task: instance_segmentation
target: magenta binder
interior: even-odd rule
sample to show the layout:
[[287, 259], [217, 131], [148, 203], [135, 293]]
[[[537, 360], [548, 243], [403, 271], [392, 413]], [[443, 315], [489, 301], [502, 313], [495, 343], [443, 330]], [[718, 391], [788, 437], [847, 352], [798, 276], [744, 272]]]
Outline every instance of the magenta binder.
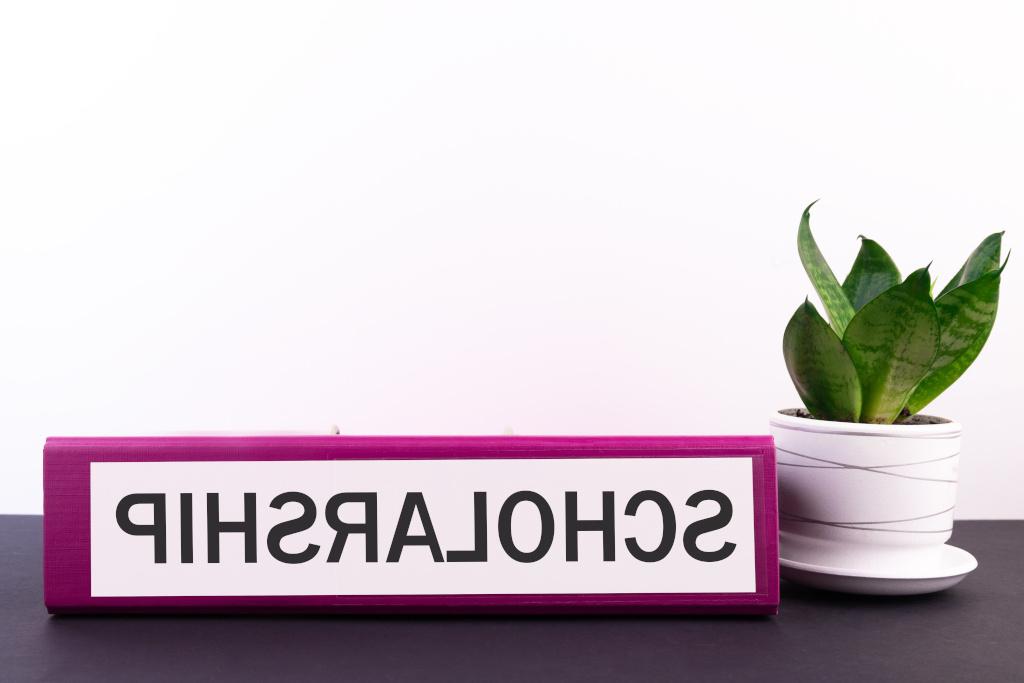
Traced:
[[[521, 437], [235, 436], [209, 437], [48, 438], [44, 451], [45, 605], [51, 613], [140, 612], [499, 613], [588, 613], [775, 614], [779, 603], [777, 504], [774, 445], [769, 436], [677, 437]], [[442, 533], [416, 535], [401, 517], [425, 499], [407, 491], [396, 528], [379, 531], [381, 556], [372, 558], [368, 515], [358, 535], [342, 538], [341, 559], [331, 566], [322, 560], [330, 544], [307, 544], [307, 552], [319, 547], [316, 558], [300, 566], [301, 534], [277, 543], [278, 556], [293, 564], [276, 564], [266, 586], [245, 595], [245, 581], [259, 573], [273, 539], [261, 526], [256, 545], [250, 548], [248, 531], [238, 526], [248, 520], [248, 506], [241, 522], [223, 522], [206, 480], [195, 480], [195, 471], [215, 474], [208, 482], [244, 480], [252, 475], [292, 488], [289, 472], [304, 473], [302, 481], [321, 488], [334, 484], [316, 473], [340, 471], [338, 482], [360, 476], [363, 490], [371, 487], [377, 472], [406, 474], [410, 469], [423, 473], [440, 472], [436, 479], [460, 495], [433, 496], [432, 504], [455, 505], [443, 498], [464, 499], [487, 492], [492, 478], [496, 487], [519, 477], [558, 493], [506, 497], [495, 522], [491, 515], [484, 529], [510, 526], [516, 503], [540, 515], [538, 553], [545, 541], [545, 524], [553, 518], [558, 534], [547, 534], [548, 556], [537, 563], [511, 539], [507, 550], [517, 561], [493, 554], [487, 562], [503, 562], [509, 575], [507, 591], [500, 570], [486, 570], [486, 563], [453, 565], [460, 556], [450, 548], [439, 557], [431, 545]], [[682, 513], [663, 507], [657, 533], [647, 531], [628, 541], [609, 532], [614, 517], [624, 532], [656, 523], [658, 506], [658, 481], [678, 487], [688, 482], [669, 481], [673, 472], [692, 473], [707, 499], [719, 480], [732, 487], [734, 516], [716, 531], [725, 541], [714, 541], [720, 556], [735, 549], [734, 555], [716, 565], [711, 553], [696, 546], [714, 536], [695, 536], [708, 522], [683, 530], [681, 517], [675, 536], [694, 535], [686, 541], [686, 556], [668, 530], [671, 515], [695, 515], [705, 499], [670, 500]], [[213, 566], [212, 545], [223, 537], [223, 547], [241, 555], [244, 540], [247, 565], [238, 559], [239, 580], [226, 595], [212, 594], [201, 578], [203, 570], [226, 572], [227, 560]], [[740, 591], [658, 590], [656, 586], [677, 584], [686, 585], [686, 570], [708, 587], [720, 585], [727, 561], [733, 563]], [[358, 569], [365, 580], [339, 581], [339, 590], [315, 591], [319, 580], [287, 583], [290, 570], [322, 578], [328, 571], [352, 577]], [[470, 578], [453, 590], [412, 591], [407, 588], [421, 576], [436, 575], [443, 588], [447, 570]], [[122, 496], [114, 508], [112, 493], [123, 471], [140, 495], [153, 488], [167, 491], [148, 498]], [[573, 551], [561, 548], [563, 543], [605, 542], [604, 555], [570, 561]], [[584, 508], [569, 510], [577, 495], [574, 488], [580, 488], [578, 499], [608, 503], [607, 514], [594, 521], [583, 520]], [[292, 490], [273, 510], [260, 498], [261, 511], [298, 510], [314, 498]], [[207, 536], [204, 551], [201, 530], [188, 533], [197, 550], [186, 550], [186, 529], [193, 530], [192, 510], [205, 508]], [[130, 556], [117, 548], [131, 549], [131, 561], [156, 576], [133, 595], [140, 572], [118, 569]], [[628, 486], [635, 471], [638, 494], [630, 491], [616, 498], [599, 489], [613, 479]], [[180, 493], [171, 480], [180, 475], [194, 477], [188, 494]], [[178, 526], [179, 541], [160, 531], [158, 516]], [[576, 471], [596, 482], [594, 491], [572, 484]], [[657, 538], [671, 547], [658, 562], [650, 559]], [[529, 585], [546, 586], [549, 579], [558, 590], [530, 592]], [[327, 527], [315, 516], [304, 534]], [[131, 516], [143, 510], [152, 512], [152, 521], [139, 521]], [[749, 472], [749, 478], [729, 479], [719, 472]], [[558, 488], [547, 481], [547, 472], [569, 483]], [[134, 502], [159, 500], [168, 504], [131, 506]], [[423, 570], [406, 569], [402, 562], [420, 562]], [[330, 525], [341, 525], [337, 504]], [[386, 572], [400, 577], [391, 588]], [[358, 584], [359, 590], [346, 594], [344, 586]], [[427, 521], [426, 508], [420, 508], [420, 521]], [[736, 493], [740, 481], [750, 491]], [[495, 510], [504, 496], [494, 495]], [[180, 507], [171, 515], [169, 505]]]

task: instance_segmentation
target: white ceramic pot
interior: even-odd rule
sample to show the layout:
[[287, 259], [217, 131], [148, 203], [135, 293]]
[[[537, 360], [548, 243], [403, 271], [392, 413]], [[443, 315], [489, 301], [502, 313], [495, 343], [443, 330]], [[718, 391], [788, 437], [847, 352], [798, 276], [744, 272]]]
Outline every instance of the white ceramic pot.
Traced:
[[[946, 543], [952, 533], [962, 426], [950, 420], [939, 424], [883, 425], [823, 421], [779, 413], [769, 419], [777, 451], [780, 517], [780, 553], [783, 575], [809, 584], [814, 581], [795, 569], [818, 568], [833, 576], [929, 579], [941, 574], [951, 561]], [[830, 586], [859, 592], [928, 592], [920, 589], [879, 588], [862, 590], [841, 583]]]

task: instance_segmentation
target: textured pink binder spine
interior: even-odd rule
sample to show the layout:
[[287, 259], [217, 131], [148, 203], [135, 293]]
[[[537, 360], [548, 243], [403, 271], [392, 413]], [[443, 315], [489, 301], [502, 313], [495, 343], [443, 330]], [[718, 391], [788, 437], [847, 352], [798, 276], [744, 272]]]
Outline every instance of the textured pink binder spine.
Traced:
[[[214, 437], [48, 438], [44, 451], [45, 604], [51, 613], [138, 612], [342, 612], [439, 613], [720, 613], [775, 614], [779, 604], [777, 507], [774, 445], [770, 436], [681, 437], [451, 437], [262, 436], [258, 437]], [[468, 459], [609, 458], [750, 458], [752, 463], [756, 591], [748, 593], [677, 593], [374, 595], [147, 596], [101, 597], [92, 596], [90, 530], [90, 464], [96, 462], [181, 462]]]

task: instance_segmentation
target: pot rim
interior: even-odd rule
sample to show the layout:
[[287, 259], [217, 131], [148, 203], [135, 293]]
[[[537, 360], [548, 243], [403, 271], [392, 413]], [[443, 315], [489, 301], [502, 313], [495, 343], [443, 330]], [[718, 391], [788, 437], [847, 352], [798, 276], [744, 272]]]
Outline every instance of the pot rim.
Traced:
[[874, 436], [908, 438], [948, 438], [960, 436], [963, 425], [953, 420], [937, 424], [915, 425], [877, 424], [830, 421], [786, 415], [779, 410], [772, 413], [769, 420], [771, 426], [794, 431], [838, 435], [861, 436]]

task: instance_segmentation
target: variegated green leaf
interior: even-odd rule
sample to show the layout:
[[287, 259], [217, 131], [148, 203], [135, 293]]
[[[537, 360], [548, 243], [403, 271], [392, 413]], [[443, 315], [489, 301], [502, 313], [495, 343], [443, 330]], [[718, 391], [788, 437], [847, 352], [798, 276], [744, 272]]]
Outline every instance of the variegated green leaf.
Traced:
[[961, 268], [939, 294], [939, 298], [956, 288], [974, 280], [986, 273], [998, 269], [1001, 256], [1001, 241], [1003, 232], [992, 234], [985, 238], [971, 254]]
[[861, 392], [856, 370], [841, 341], [809, 301], [805, 301], [796, 311], [787, 325], [783, 339], [784, 356], [790, 376], [806, 408], [816, 417], [827, 420], [855, 422], [859, 420], [861, 405]]
[[861, 245], [854, 263], [842, 286], [845, 293], [854, 310], [859, 310], [869, 301], [890, 288], [899, 284], [901, 278], [898, 268], [885, 250], [875, 241], [861, 236]]
[[814, 202], [805, 209], [801, 219], [798, 231], [798, 249], [802, 264], [825, 308], [836, 334], [841, 337], [855, 312], [844, 291], [833, 272], [825, 260], [811, 232], [809, 222], [810, 210]]
[[930, 278], [927, 267], [914, 272], [902, 283], [882, 293], [857, 312], [844, 333], [843, 343], [857, 371], [862, 393], [861, 422], [890, 424], [898, 417], [913, 390], [928, 372], [937, 353], [940, 337], [939, 321], [935, 306], [929, 294]]
[[941, 332], [939, 351], [929, 372], [912, 393], [907, 405], [908, 410], [912, 413], [917, 413], [932, 401], [961, 376], [978, 356], [992, 329], [996, 317], [1002, 268], [985, 274], [940, 296], [935, 302], [938, 313]]

